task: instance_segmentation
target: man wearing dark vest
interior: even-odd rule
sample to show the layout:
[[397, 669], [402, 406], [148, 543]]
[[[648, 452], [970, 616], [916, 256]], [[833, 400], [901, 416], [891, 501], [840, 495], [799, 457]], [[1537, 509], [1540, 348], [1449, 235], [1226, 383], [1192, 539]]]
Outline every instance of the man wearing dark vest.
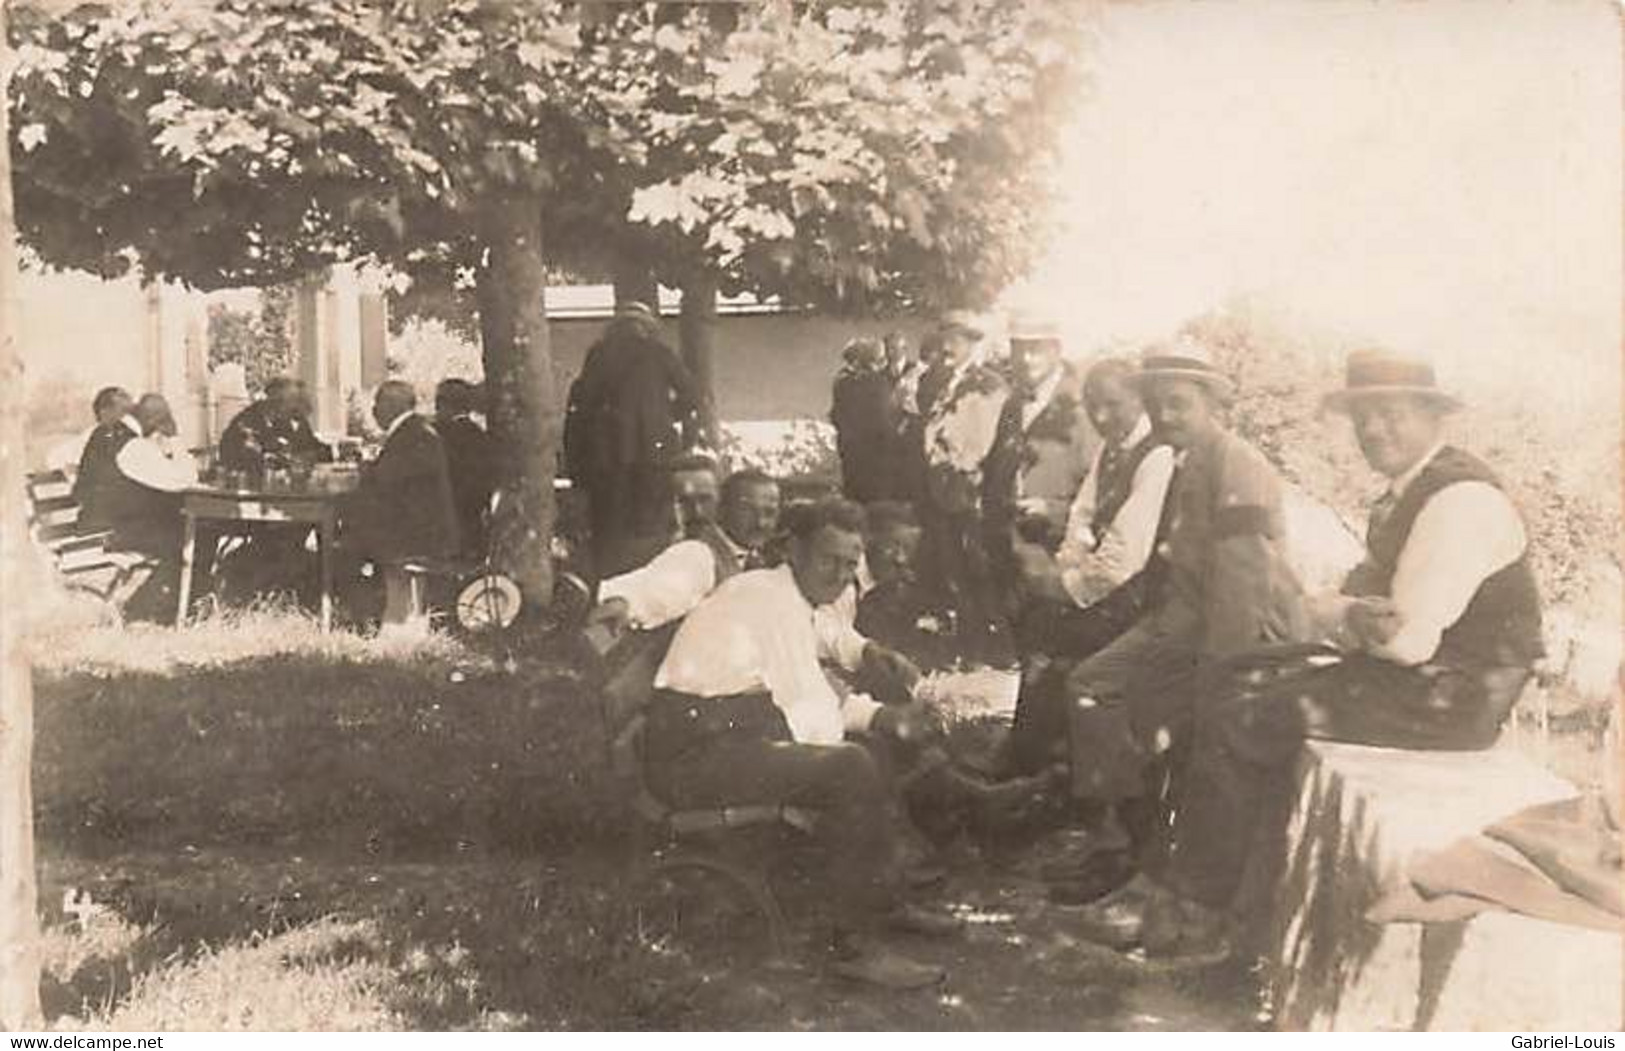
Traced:
[[121, 387], [113, 386], [98, 391], [93, 400], [93, 410], [97, 423], [84, 442], [74, 481], [73, 495], [79, 506], [78, 529], [85, 534], [110, 529], [107, 502], [109, 494], [120, 482], [115, 460], [123, 445], [140, 434], [139, 426], [130, 414], [135, 404], [131, 395]]
[[1473, 750], [1491, 747], [1543, 650], [1540, 603], [1522, 519], [1490, 467], [1443, 441], [1444, 418], [1460, 404], [1437, 387], [1431, 365], [1386, 351], [1366, 350], [1349, 355], [1346, 387], [1327, 397], [1327, 408], [1350, 415], [1365, 460], [1390, 483], [1371, 511], [1367, 559], [1350, 574], [1340, 593], [1312, 602], [1318, 632], [1334, 641], [1341, 656], [1256, 686], [1242, 682], [1199, 710], [1188, 792], [1177, 802], [1179, 819], [1159, 898], [1145, 916], [1143, 938], [1147, 951], [1198, 951], [1222, 932], [1210, 919], [1233, 906], [1251, 850], [1269, 816], [1290, 793], [1291, 771], [1305, 737], [1395, 748]]
[[1037, 545], [1019, 542], [1024, 602], [1016, 623], [1024, 674], [1007, 756], [1010, 773], [1032, 773], [1055, 759], [1068, 738], [1064, 679], [1073, 664], [1088, 657], [1122, 633], [1143, 611], [1153, 571], [1148, 571], [1174, 466], [1174, 449], [1154, 434], [1133, 380], [1139, 365], [1126, 358], [1107, 358], [1091, 366], [1084, 383], [1085, 410], [1103, 442], [1069, 512], [1064, 537], [1053, 559]]

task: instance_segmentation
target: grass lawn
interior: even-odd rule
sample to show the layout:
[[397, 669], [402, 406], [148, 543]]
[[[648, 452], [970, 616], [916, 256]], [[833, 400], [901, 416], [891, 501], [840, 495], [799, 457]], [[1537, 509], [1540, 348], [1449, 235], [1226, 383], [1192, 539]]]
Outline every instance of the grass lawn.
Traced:
[[[945, 988], [902, 996], [857, 989], [824, 976], [804, 941], [818, 908], [815, 878], [789, 879], [785, 899], [797, 931], [789, 960], [770, 960], [762, 927], [709, 885], [660, 886], [631, 864], [620, 792], [607, 776], [596, 697], [568, 660], [541, 647], [513, 662], [438, 639], [412, 646], [321, 635], [299, 616], [259, 610], [175, 631], [90, 627], [48, 638], [37, 651], [36, 789], [41, 850], [49, 1016], [60, 1029], [1067, 1028], [1232, 1027], [1250, 1022], [1251, 998], [1231, 977], [1206, 975], [1195, 986], [1149, 979], [1079, 938], [1030, 872], [970, 859], [941, 893], [972, 921], [964, 939], [909, 948], [952, 968]], [[711, 923], [709, 938], [670, 938], [658, 922], [678, 906]]]

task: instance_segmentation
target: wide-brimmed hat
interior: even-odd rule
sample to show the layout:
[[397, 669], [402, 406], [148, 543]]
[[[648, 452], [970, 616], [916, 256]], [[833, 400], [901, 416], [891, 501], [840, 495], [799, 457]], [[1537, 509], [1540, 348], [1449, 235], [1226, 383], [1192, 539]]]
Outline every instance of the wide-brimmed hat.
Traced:
[[646, 303], [634, 299], [617, 304], [615, 310], [614, 315], [616, 319], [641, 322], [648, 325], [657, 326], [660, 320], [656, 312]]
[[944, 336], [957, 331], [965, 333], [976, 339], [981, 339], [985, 333], [979, 320], [972, 312], [964, 310], [949, 310], [942, 315], [937, 326], [939, 333]]
[[1417, 397], [1429, 402], [1442, 411], [1455, 411], [1463, 406], [1458, 399], [1440, 389], [1432, 364], [1422, 359], [1379, 348], [1369, 348], [1350, 352], [1346, 362], [1345, 388], [1328, 394], [1323, 400], [1324, 407], [1330, 411], [1347, 412], [1353, 403], [1363, 398], [1388, 395], [1404, 395]]
[[1136, 385], [1143, 388], [1147, 382], [1158, 379], [1179, 379], [1198, 383], [1223, 396], [1228, 396], [1234, 393], [1234, 382], [1219, 370], [1208, 347], [1189, 335], [1182, 334], [1172, 340], [1147, 346], [1141, 354], [1139, 371], [1133, 377]]

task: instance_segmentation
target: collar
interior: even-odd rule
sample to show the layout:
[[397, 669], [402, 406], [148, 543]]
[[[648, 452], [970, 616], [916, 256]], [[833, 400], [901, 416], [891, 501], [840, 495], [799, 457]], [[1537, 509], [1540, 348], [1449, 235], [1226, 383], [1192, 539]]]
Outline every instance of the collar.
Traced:
[[403, 424], [406, 421], [416, 414], [409, 411], [403, 413], [391, 422], [385, 433], [386, 440], [394, 434]]
[[132, 415], [126, 414], [120, 418], [118, 422], [122, 424], [138, 437], [144, 437], [144, 431], [140, 424]]
[[1030, 410], [1034, 416], [1045, 408], [1053, 398], [1063, 378], [1065, 368], [1057, 367], [1034, 388], [1028, 403]]
[[1401, 496], [1441, 451], [1445, 443], [1441, 440], [1433, 445], [1416, 463], [1402, 474], [1391, 481], [1386, 493], [1397, 500]]
[[751, 549], [737, 542], [718, 521], [713, 521], [708, 524], [712, 532], [719, 537], [730, 552], [737, 556], [742, 560], [751, 553]]
[[1137, 446], [1151, 435], [1152, 426], [1147, 414], [1141, 413], [1122, 442], [1118, 443], [1118, 448], [1126, 450]]

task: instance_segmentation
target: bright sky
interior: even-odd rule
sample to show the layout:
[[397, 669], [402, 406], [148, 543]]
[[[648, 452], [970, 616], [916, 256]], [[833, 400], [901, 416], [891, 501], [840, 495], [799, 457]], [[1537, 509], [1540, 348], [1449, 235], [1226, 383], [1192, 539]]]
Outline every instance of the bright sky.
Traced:
[[1564, 397], [1620, 389], [1622, 241], [1621, 17], [1609, 3], [1353, 2], [1342, 0], [1231, 3], [1163, 1], [1113, 4], [1103, 13], [1093, 88], [1070, 139], [1068, 228], [1034, 283], [1082, 346], [1168, 334], [1184, 320], [1242, 294], [1255, 296], [1322, 329], [1373, 339], [1435, 356], [1446, 378], [1507, 389], [1532, 377]]

